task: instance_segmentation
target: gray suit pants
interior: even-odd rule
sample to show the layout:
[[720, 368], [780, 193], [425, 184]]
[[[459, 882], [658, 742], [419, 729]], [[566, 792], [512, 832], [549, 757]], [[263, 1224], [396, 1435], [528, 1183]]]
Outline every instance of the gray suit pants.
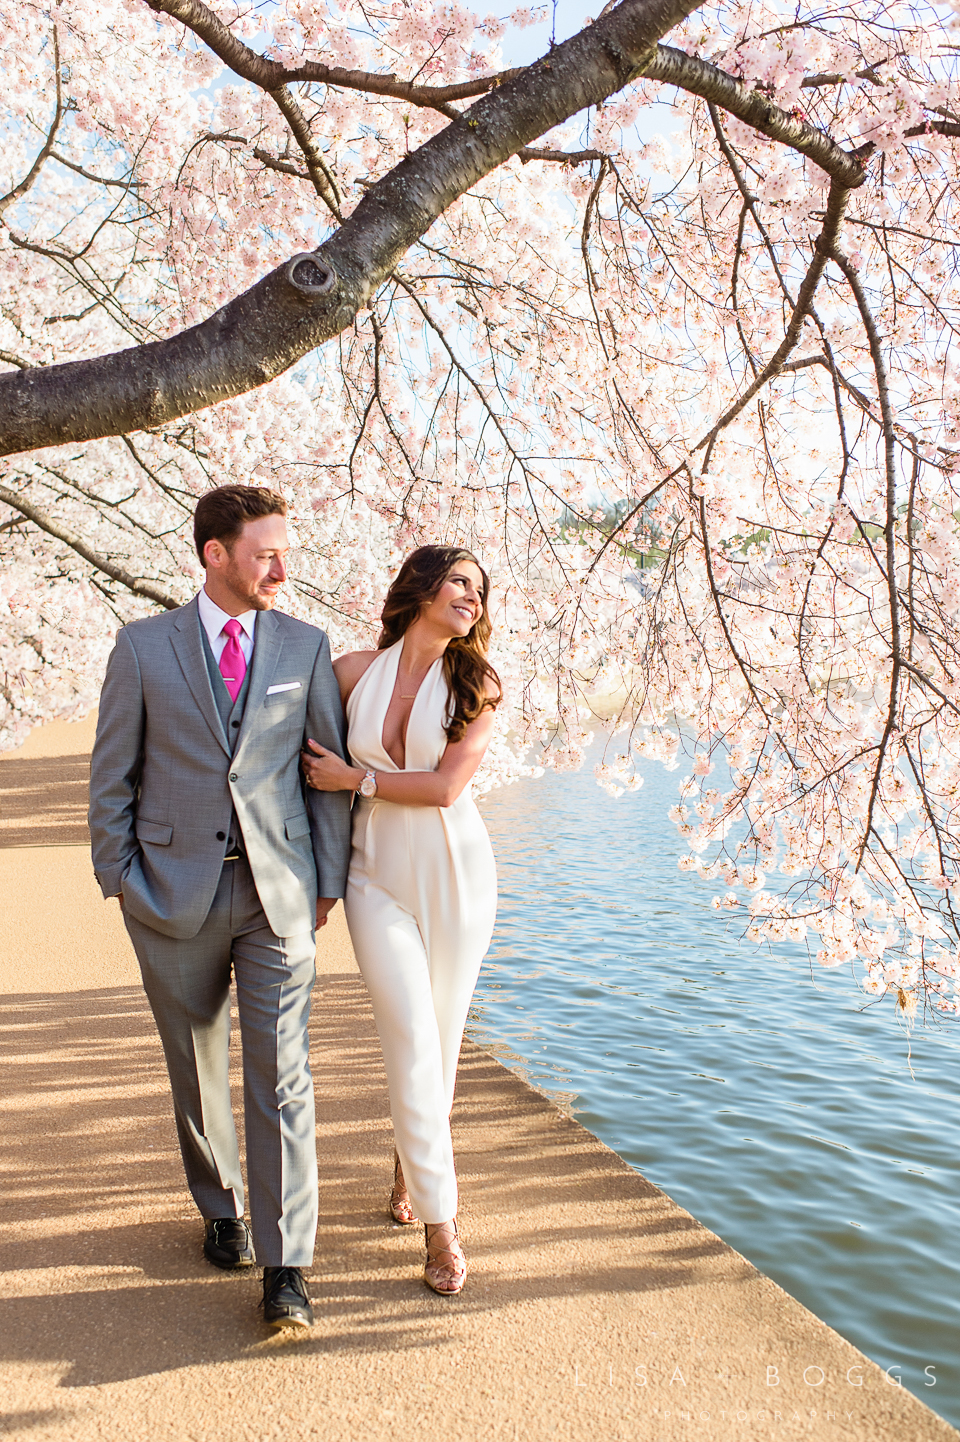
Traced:
[[251, 1224], [258, 1262], [267, 1266], [310, 1266], [313, 1259], [318, 1203], [313, 1082], [309, 1065], [307, 1027], [315, 968], [315, 939], [312, 931], [285, 938], [276, 936], [267, 922], [246, 860], [225, 863], [210, 912], [197, 936], [183, 941], [166, 937], [124, 912], [164, 1050], [172, 1089], [181, 1152], [189, 1188], [205, 1219], [244, 1215], [244, 1190], [228, 1080], [231, 971], [236, 981], [243, 1060], [245, 1128]]

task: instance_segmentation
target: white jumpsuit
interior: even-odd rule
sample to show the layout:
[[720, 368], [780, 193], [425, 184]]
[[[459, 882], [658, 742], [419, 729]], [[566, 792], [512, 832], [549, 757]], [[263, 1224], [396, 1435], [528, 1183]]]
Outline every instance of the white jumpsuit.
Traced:
[[[468, 787], [450, 807], [409, 806], [356, 796], [345, 911], [359, 966], [371, 997], [385, 1063], [396, 1143], [412, 1203], [420, 1219], [433, 1225], [457, 1214], [458, 1195], [449, 1122], [463, 1029], [480, 968], [492, 934], [498, 895], [494, 859], [487, 833]], [[347, 702], [348, 748], [355, 764], [381, 773], [400, 770], [382, 745], [383, 722], [394, 690], [403, 639], [378, 655], [356, 685]], [[412, 707], [406, 737], [405, 771], [434, 771], [448, 742], [444, 727], [449, 693], [440, 659], [425, 676]]]

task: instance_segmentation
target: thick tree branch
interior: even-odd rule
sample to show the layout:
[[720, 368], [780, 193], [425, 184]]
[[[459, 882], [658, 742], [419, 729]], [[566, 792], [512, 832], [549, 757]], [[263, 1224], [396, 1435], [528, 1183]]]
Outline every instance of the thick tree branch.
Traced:
[[259, 160], [267, 167], [283, 174], [307, 181], [311, 181], [311, 176], [307, 171], [288, 161], [275, 157], [265, 150], [256, 146], [253, 151], [254, 157]]
[[854, 79], [866, 80], [873, 84], [878, 86], [883, 83], [882, 78], [873, 67], [868, 67], [855, 72], [852, 77], [838, 72], [830, 73], [819, 73], [805, 77], [801, 82], [801, 88], [812, 88], [835, 87], [850, 82]]
[[935, 121], [931, 120], [905, 130], [903, 134], [905, 139], [917, 137], [928, 134], [936, 134], [947, 137], [960, 137], [960, 123], [948, 121]]
[[40, 529], [65, 544], [98, 570], [126, 587], [133, 593], [151, 600], [168, 609], [177, 609], [181, 603], [171, 597], [153, 582], [135, 577], [120, 566], [99, 555], [78, 536], [48, 514], [5, 486], [0, 485], [0, 501], [32, 522]]
[[515, 69], [457, 84], [442, 86], [425, 86], [397, 79], [396, 75], [352, 70], [310, 62], [294, 67], [286, 67], [255, 52], [238, 39], [201, 0], [146, 0], [151, 8], [179, 21], [205, 42], [214, 53], [236, 74], [270, 92], [294, 83], [317, 83], [394, 98], [419, 107], [436, 109], [451, 118], [457, 114], [450, 108], [453, 101], [476, 98], [522, 72]]
[[569, 165], [577, 165], [610, 159], [606, 153], [592, 149], [587, 149], [576, 152], [565, 152], [561, 150], [525, 147], [517, 152], [517, 158], [525, 164], [538, 160]]
[[[479, 97], [522, 73], [518, 68], [446, 86], [426, 86], [400, 80], [395, 75], [352, 70], [310, 62], [290, 68], [259, 54], [241, 42], [202, 0], [146, 0], [152, 9], [178, 20], [200, 38], [234, 73], [270, 92], [295, 83], [320, 83], [400, 100], [419, 107], [432, 108], [452, 119], [458, 116], [452, 102]], [[853, 188], [862, 183], [853, 170], [844, 167], [860, 165], [874, 147], [868, 145], [865, 155], [848, 155], [825, 134], [772, 104], [764, 95], [712, 65], [673, 48], [660, 45], [646, 77], [674, 85], [712, 101], [763, 133], [808, 155], [829, 174]], [[947, 135], [960, 135], [960, 126], [947, 122], [924, 124], [906, 132], [909, 137], [932, 131]], [[842, 84], [847, 77], [837, 74], [806, 76], [801, 86], [812, 88]], [[856, 72], [856, 78], [882, 84], [873, 67]], [[601, 20], [615, 7], [608, 4], [601, 12]]]
[[313, 254], [294, 257], [202, 323], [168, 339], [91, 360], [0, 376], [0, 454], [124, 433], [156, 426], [251, 390], [281, 374], [302, 357], [349, 326], [409, 248], [455, 200], [540, 135], [618, 91], [640, 75], [658, 38], [696, 8], [696, 0], [623, 0], [617, 8], [484, 97], [464, 115], [414, 151], [367, 192], [345, 224]]
[[854, 189], [863, 184], [865, 176], [862, 160], [842, 149], [829, 135], [778, 107], [761, 93], [709, 63], [672, 47], [659, 45], [651, 59], [643, 68], [643, 77], [675, 86], [719, 106], [768, 138], [786, 145], [811, 159], [834, 180], [848, 189]]

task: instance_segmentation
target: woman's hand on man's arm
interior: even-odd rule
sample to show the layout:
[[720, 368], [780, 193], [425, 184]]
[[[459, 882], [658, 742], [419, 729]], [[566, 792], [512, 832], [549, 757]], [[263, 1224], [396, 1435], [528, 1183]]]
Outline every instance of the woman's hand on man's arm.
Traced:
[[[465, 736], [458, 742], [447, 745], [436, 771], [376, 771], [377, 798], [394, 804], [445, 807], [455, 802], [472, 779], [482, 760], [490, 740], [494, 721], [494, 711], [487, 711], [468, 725]], [[308, 785], [322, 791], [357, 790], [366, 772], [361, 768], [348, 766], [311, 739], [303, 755], [303, 767]]]
[[301, 753], [303, 770], [309, 787], [323, 792], [356, 791], [364, 777], [363, 769], [354, 767], [340, 758], [336, 753], [324, 747], [314, 740], [309, 738], [307, 745], [310, 749]]

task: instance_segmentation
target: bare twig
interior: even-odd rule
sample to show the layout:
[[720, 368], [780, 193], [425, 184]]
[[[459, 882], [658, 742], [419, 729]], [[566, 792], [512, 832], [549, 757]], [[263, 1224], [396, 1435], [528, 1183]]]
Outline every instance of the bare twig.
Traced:
[[814, 254], [803, 281], [782, 342], [774, 354], [747, 388], [716, 423], [695, 445], [694, 452], [711, 446], [721, 431], [727, 427], [761, 389], [781, 371], [790, 353], [799, 341], [803, 324], [811, 309], [814, 296], [828, 258], [832, 252], [839, 235], [849, 192], [845, 186], [835, 180], [831, 184], [829, 198], [823, 226], [814, 244]]
[[143, 183], [132, 178], [119, 179], [104, 177], [91, 172], [75, 162], [70, 160], [55, 150], [50, 150], [50, 158], [86, 179], [101, 185], [129, 190], [140, 188]]
[[842, 272], [854, 296], [867, 336], [877, 383], [882, 422], [886, 484], [885, 548], [886, 552], [886, 579], [890, 613], [891, 669], [886, 719], [870, 793], [856, 868], [860, 869], [873, 827], [873, 818], [884, 759], [890, 738], [897, 727], [900, 673], [903, 662], [901, 643], [899, 603], [896, 581], [896, 493], [895, 446], [894, 423], [887, 372], [882, 343], [866, 294], [855, 269], [844, 255], [834, 246], [830, 255]]
[[65, 527], [44, 511], [5, 486], [0, 485], [0, 501], [21, 514], [46, 533], [65, 544], [98, 570], [123, 585], [133, 593], [151, 600], [168, 609], [175, 609], [181, 604], [153, 582], [132, 575], [122, 567], [97, 553], [80, 537]]
[[51, 153], [56, 134], [66, 109], [63, 99], [60, 66], [58, 35], [56, 25], [53, 25], [53, 39], [56, 99], [55, 112], [42, 148], [24, 179], [5, 195], [0, 198], [0, 216], [8, 208], [29, 191], [37, 178], [45, 162]]
[[340, 209], [340, 194], [334, 178], [317, 144], [311, 134], [309, 125], [300, 107], [287, 86], [283, 85], [269, 92], [286, 120], [304, 156], [309, 174], [318, 195], [339, 222], [343, 219]]
[[25, 360], [13, 353], [0, 349], [0, 361], [13, 366], [21, 370], [26, 370], [32, 368], [33, 363]]

